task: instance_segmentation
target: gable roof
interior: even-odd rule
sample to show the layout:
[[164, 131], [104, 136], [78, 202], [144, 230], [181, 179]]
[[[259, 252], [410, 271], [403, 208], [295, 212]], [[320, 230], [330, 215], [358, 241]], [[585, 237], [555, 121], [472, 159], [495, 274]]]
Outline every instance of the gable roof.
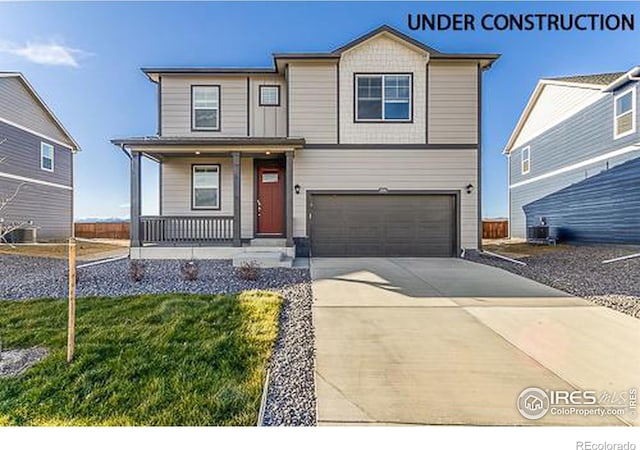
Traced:
[[31, 95], [39, 106], [43, 109], [46, 114], [72, 144], [72, 151], [76, 152], [81, 150], [78, 144], [56, 116], [21, 72], [0, 72], [0, 78], [17, 78]]
[[477, 60], [483, 69], [488, 69], [501, 55], [490, 53], [484, 54], [462, 53], [443, 53], [405, 34], [390, 26], [385, 24], [365, 34], [330, 52], [276, 53], [272, 54], [274, 64], [274, 68], [207, 68], [203, 67], [193, 68], [186, 67], [166, 68], [145, 68], [141, 69], [151, 81], [157, 82], [157, 76], [164, 73], [197, 74], [224, 74], [228, 75], [254, 73], [278, 73], [283, 66], [283, 62], [290, 60], [338, 60], [343, 53], [371, 39], [383, 34], [387, 34], [417, 50], [429, 54], [430, 59], [439, 60]]
[[612, 72], [592, 74], [577, 75], [554, 77], [548, 77], [540, 79], [529, 99], [518, 121], [503, 150], [503, 154], [509, 154], [520, 133], [524, 127], [533, 109], [543, 90], [546, 85], [557, 85], [580, 89], [591, 89], [603, 92], [609, 92], [631, 80], [640, 73], [640, 66], [637, 66], [626, 72]]
[[583, 75], [577, 75], [557, 77], [547, 78], [545, 79], [550, 80], [582, 84], [597, 85], [608, 85], [626, 73], [624, 72], [611, 72], [607, 73], [603, 73]]
[[434, 56], [441, 53], [433, 48], [432, 48], [388, 25], [384, 24], [336, 49], [331, 53], [335, 55], [339, 55], [359, 45], [364, 42], [381, 34], [387, 33], [404, 42]]

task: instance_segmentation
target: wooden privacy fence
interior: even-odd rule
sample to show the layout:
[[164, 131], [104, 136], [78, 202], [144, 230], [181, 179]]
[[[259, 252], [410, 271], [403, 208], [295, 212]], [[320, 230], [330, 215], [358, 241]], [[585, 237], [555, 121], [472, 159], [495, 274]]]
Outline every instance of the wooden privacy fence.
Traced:
[[483, 232], [483, 239], [495, 239], [504, 238], [508, 237], [508, 220], [501, 220], [491, 221], [487, 220], [482, 222]]
[[129, 222], [96, 222], [94, 223], [75, 223], [75, 236], [79, 238], [94, 239], [92, 238], [115, 239], [129, 239]]

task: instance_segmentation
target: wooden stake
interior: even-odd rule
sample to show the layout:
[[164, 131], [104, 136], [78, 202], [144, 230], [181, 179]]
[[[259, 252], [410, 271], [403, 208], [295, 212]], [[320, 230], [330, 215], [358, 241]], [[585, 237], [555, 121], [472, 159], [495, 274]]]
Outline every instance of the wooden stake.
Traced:
[[68, 312], [68, 330], [67, 353], [67, 363], [71, 363], [73, 359], [75, 347], [75, 317], [76, 295], [76, 243], [75, 238], [71, 237], [69, 240], [69, 255], [68, 259], [69, 263], [69, 289]]

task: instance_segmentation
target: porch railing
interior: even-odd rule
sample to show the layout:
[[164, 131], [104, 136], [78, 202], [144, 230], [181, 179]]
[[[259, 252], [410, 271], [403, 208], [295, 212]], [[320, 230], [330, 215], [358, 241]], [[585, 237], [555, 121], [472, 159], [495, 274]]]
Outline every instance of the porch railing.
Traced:
[[198, 243], [218, 244], [229, 243], [233, 242], [233, 216], [206, 217], [188, 216], [140, 216], [141, 239], [143, 243], [165, 243], [172, 244], [193, 242]]

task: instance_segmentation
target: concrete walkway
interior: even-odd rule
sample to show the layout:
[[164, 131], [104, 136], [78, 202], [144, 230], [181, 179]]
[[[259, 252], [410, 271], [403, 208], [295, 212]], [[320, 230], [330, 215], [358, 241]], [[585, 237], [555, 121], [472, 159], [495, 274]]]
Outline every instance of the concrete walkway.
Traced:
[[624, 391], [640, 385], [640, 321], [499, 269], [458, 259], [385, 258], [314, 258], [311, 263], [315, 303], [313, 308], [317, 350], [316, 373], [319, 424], [457, 424], [480, 425], [609, 425], [640, 424], [636, 418], [625, 418], [549, 414], [535, 421], [522, 418], [516, 407], [518, 395], [526, 388], [609, 391]]

